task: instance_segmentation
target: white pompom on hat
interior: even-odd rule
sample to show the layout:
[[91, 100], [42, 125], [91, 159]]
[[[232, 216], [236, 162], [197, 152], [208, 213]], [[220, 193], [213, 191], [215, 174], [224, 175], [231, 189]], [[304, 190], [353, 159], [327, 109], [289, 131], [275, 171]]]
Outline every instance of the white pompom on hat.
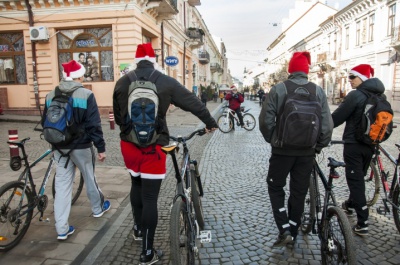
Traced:
[[75, 61], [76, 60], [72, 60], [67, 63], [62, 63], [63, 71], [63, 76], [65, 81], [73, 81], [73, 79], [76, 79], [81, 77], [84, 76], [84, 75], [86, 71], [85, 67], [81, 64]]
[[155, 53], [152, 47], [151, 43], [142, 43], [144, 44], [139, 44], [136, 51], [135, 59], [136, 63], [138, 63], [143, 60], [147, 60], [153, 63], [156, 63], [156, 58]]
[[350, 70], [349, 75], [353, 75], [358, 77], [363, 81], [365, 81], [370, 78], [374, 76], [374, 69], [368, 64], [361, 64], [359, 65], [354, 67]]

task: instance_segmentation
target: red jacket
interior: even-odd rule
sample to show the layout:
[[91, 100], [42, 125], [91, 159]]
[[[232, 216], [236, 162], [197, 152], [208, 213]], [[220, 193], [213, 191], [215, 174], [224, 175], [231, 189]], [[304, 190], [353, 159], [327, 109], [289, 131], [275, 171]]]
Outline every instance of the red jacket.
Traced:
[[226, 93], [225, 99], [229, 101], [229, 108], [233, 109], [231, 110], [235, 110], [239, 108], [240, 108], [241, 103], [245, 100], [244, 99], [242, 95], [243, 94], [237, 93], [234, 95], [238, 97], [233, 97], [233, 93], [228, 93], [227, 95]]

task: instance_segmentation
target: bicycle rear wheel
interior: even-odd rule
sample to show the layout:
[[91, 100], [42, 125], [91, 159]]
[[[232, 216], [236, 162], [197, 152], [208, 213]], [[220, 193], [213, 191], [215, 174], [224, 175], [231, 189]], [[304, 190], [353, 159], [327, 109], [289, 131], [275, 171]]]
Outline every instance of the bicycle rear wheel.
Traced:
[[366, 175], [364, 178], [365, 182], [365, 188], [366, 202], [368, 207], [370, 207], [374, 205], [377, 201], [379, 197], [380, 188], [380, 184], [381, 178], [379, 172], [376, 167], [376, 165], [373, 160], [371, 162]]
[[[0, 189], [0, 252], [5, 252], [16, 246], [22, 239], [26, 233], [30, 225], [33, 213], [34, 199], [29, 188], [24, 189], [25, 183], [18, 181], [15, 181], [4, 184]], [[32, 209], [28, 210], [30, 206]], [[28, 212], [21, 213], [25, 211]]]
[[219, 129], [221, 132], [226, 133], [230, 132], [232, 130], [233, 126], [232, 120], [224, 114], [225, 115], [220, 116], [217, 121]]
[[244, 129], [247, 129], [245, 130], [250, 131], [254, 129], [256, 125], [256, 121], [253, 115], [249, 113], [245, 113], [243, 116]]
[[322, 229], [321, 250], [322, 264], [326, 265], [327, 264], [356, 264], [356, 260], [355, 245], [351, 228], [349, 222], [345, 213], [338, 206], [328, 208], [327, 213], [327, 218], [323, 219]]
[[[73, 185], [72, 196], [71, 205], [72, 205], [76, 202], [80, 195], [82, 191], [84, 183], [84, 179], [82, 174], [77, 167], [75, 171], [75, 176]], [[55, 172], [53, 179], [52, 188], [52, 193], [54, 199], [55, 197], [55, 186], [56, 174]]]
[[309, 190], [306, 197], [304, 211], [301, 220], [301, 229], [304, 234], [307, 234], [311, 232], [314, 221], [316, 217], [316, 189], [314, 181], [316, 176], [315, 175], [315, 171], [312, 171], [312, 174], [310, 178], [310, 183]]
[[[400, 189], [398, 185], [397, 185], [394, 191], [393, 196], [393, 202], [395, 206], [392, 206], [393, 215], [395, 224], [399, 232], [400, 232], [400, 212], [398, 209], [400, 206]], [[395, 207], [396, 205], [397, 207], [397, 208]]]
[[196, 175], [195, 170], [192, 169], [190, 172], [191, 174], [191, 182], [192, 188], [191, 186], [192, 198], [193, 204], [195, 212], [197, 222], [199, 226], [200, 230], [203, 230], [205, 225], [204, 216], [201, 199], [200, 195], [200, 191], [199, 184], [200, 178], [197, 178]]
[[170, 248], [171, 254], [172, 264], [177, 265], [188, 265], [186, 264], [195, 265], [195, 256], [193, 251], [191, 247], [191, 242], [193, 241], [189, 223], [188, 224], [189, 217], [186, 211], [185, 204], [180, 197], [175, 202], [171, 210], [170, 229]]

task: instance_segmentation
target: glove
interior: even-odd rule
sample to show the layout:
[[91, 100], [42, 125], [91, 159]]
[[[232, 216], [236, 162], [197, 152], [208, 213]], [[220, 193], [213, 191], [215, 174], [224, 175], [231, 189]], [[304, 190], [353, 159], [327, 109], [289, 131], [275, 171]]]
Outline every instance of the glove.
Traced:
[[238, 94], [234, 94], [233, 96], [236, 100], [237, 98], [238, 100], [239, 96]]

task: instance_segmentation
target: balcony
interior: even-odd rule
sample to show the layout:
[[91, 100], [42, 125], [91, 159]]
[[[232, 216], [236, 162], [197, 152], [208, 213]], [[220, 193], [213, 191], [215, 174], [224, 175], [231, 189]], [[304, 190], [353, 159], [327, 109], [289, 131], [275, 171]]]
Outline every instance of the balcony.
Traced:
[[191, 39], [200, 39], [202, 42], [203, 37], [205, 34], [203, 30], [198, 28], [191, 28], [191, 27], [186, 30], [186, 35]]
[[400, 52], [400, 26], [397, 26], [394, 30], [393, 37], [392, 35], [391, 42], [391, 46], [398, 52]]
[[148, 1], [146, 5], [146, 9], [153, 9], [157, 12], [158, 16], [157, 15], [157, 20], [160, 21], [164, 19], [172, 19], [172, 18], [179, 13], [177, 6], [177, 0], [148, 0]]
[[204, 65], [209, 63], [210, 61], [210, 56], [208, 52], [206, 51], [199, 51], [198, 57], [199, 59], [199, 63]]
[[210, 70], [212, 73], [219, 72], [217, 71], [221, 68], [219, 63], [211, 63], [210, 66]]
[[188, 0], [188, 4], [191, 6], [200, 6], [201, 5], [201, 1], [199, 0]]

